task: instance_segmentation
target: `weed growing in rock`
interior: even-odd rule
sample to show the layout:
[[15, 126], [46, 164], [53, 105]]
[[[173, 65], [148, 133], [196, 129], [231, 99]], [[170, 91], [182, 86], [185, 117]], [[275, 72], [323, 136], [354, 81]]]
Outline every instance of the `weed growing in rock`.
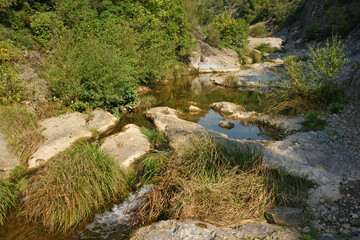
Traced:
[[0, 132], [4, 134], [8, 141], [8, 146], [12, 152], [16, 154], [20, 158], [23, 163], [25, 163], [31, 154], [40, 146], [43, 141], [43, 137], [38, 129], [38, 126], [36, 116], [25, 108], [14, 106], [0, 106]]
[[149, 129], [145, 127], [141, 127], [140, 130], [140, 131], [148, 137], [151, 145], [154, 147], [159, 147], [164, 145], [168, 142], [167, 141], [163, 134], [154, 129]]
[[224, 83], [225, 88], [226, 87], [230, 87], [234, 88], [238, 87], [238, 81], [235, 75], [231, 74], [233, 75], [230, 75], [226, 76]]
[[325, 110], [330, 103], [345, 101], [346, 95], [344, 89], [338, 86], [336, 79], [337, 75], [348, 61], [345, 55], [345, 44], [336, 36], [326, 43], [324, 47], [320, 48], [315, 48], [309, 47], [312, 54], [310, 58], [307, 62], [298, 61], [292, 58], [287, 59], [284, 71], [277, 74], [278, 80], [274, 82], [276, 88], [268, 89], [265, 105], [269, 111], [280, 113], [296, 114], [316, 110]]
[[0, 180], [0, 224], [3, 225], [6, 218], [6, 216], [10, 209], [16, 205], [18, 200], [17, 192], [16, 189], [14, 185], [6, 181]]
[[79, 142], [71, 148], [54, 157], [50, 163], [44, 168], [38, 176], [34, 177], [30, 183], [26, 201], [24, 205], [24, 210], [22, 214], [28, 219], [34, 221], [39, 221], [52, 232], [60, 230], [66, 231], [76, 226], [81, 220], [92, 215], [94, 211], [103, 207], [110, 201], [116, 199], [118, 200], [123, 199], [127, 196], [129, 188], [126, 175], [123, 172], [118, 162], [110, 158], [107, 154], [100, 150], [96, 146], [92, 146], [86, 142]]
[[343, 104], [339, 103], [332, 103], [330, 104], [329, 104], [328, 108], [331, 113], [339, 113], [343, 108], [344, 107]]
[[285, 171], [278, 171], [265, 167], [262, 163], [263, 159], [261, 150], [253, 146], [232, 144], [224, 145], [216, 142], [210, 138], [200, 140], [194, 140], [191, 149], [180, 155], [160, 152], [147, 158], [142, 165], [142, 183], [154, 183], [154, 190], [146, 196], [145, 204], [140, 206], [136, 215], [142, 222], [148, 222], [169, 218], [192, 219], [209, 222], [218, 226], [234, 226], [247, 219], [254, 218], [260, 218], [264, 210], [276, 204], [294, 204], [300, 201], [297, 197], [304, 197], [304, 191], [313, 184], [304, 178], [291, 176]]
[[305, 126], [310, 130], [316, 131], [320, 130], [324, 130], [326, 126], [326, 122], [325, 120], [320, 118], [318, 113], [316, 112], [309, 112], [305, 114], [306, 119]]

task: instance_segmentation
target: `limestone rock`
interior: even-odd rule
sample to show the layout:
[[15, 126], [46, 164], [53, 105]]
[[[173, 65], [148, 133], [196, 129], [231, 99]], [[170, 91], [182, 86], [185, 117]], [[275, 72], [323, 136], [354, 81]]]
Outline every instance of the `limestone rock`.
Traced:
[[231, 122], [223, 120], [224, 121], [220, 121], [219, 126], [223, 128], [230, 129], [234, 128], [235, 124]]
[[189, 111], [190, 112], [197, 113], [198, 112], [202, 112], [203, 110], [195, 106], [191, 105], [190, 104]]
[[227, 102], [218, 102], [210, 105], [208, 106], [210, 107], [216, 111], [221, 113], [224, 114], [229, 114], [231, 115], [227, 116], [229, 119], [238, 120], [249, 120], [256, 117], [256, 112], [247, 112], [244, 107], [241, 106], [233, 103]]
[[268, 223], [279, 224], [285, 224], [291, 226], [298, 227], [302, 225], [306, 221], [303, 210], [297, 208], [283, 207], [280, 207], [272, 209], [266, 211], [264, 215]]
[[37, 167], [46, 162], [59, 153], [67, 149], [75, 142], [79, 140], [83, 140], [93, 138], [96, 132], [100, 134], [107, 132], [116, 126], [117, 122], [116, 118], [109, 113], [102, 110], [96, 110], [89, 115], [91, 116], [77, 112], [64, 114], [59, 116], [43, 120], [39, 123], [42, 134], [46, 139], [46, 140], [31, 157], [29, 161], [29, 168]]
[[11, 171], [12, 170], [17, 166], [21, 163], [20, 162], [18, 158], [12, 154], [11, 154], [7, 148], [7, 141], [4, 136], [0, 132], [0, 178], [6, 178]]
[[273, 37], [269, 37], [257, 38], [249, 37], [248, 40], [249, 42], [248, 47], [252, 49], [253, 49], [257, 46], [261, 44], [265, 43], [270, 45], [270, 47], [280, 49], [282, 48], [283, 41], [281, 38]]
[[304, 117], [302, 116], [295, 117], [291, 118], [283, 116], [279, 116], [263, 114], [259, 114], [256, 120], [255, 121], [260, 124], [277, 128], [280, 133], [284, 135], [288, 135], [303, 130], [305, 121], [306, 121]]
[[190, 61], [190, 67], [197, 69], [201, 73], [224, 72], [229, 72], [236, 71], [240, 70], [240, 64], [238, 54], [234, 51], [226, 48], [220, 49], [215, 48], [201, 41], [198, 41], [198, 48], [196, 53], [191, 57]]
[[125, 131], [119, 133], [111, 136], [106, 139], [100, 148], [107, 151], [125, 167], [127, 167], [135, 160], [139, 158], [145, 154], [150, 150], [150, 145], [148, 137], [141, 133], [140, 128], [133, 124], [129, 124], [124, 127]]
[[224, 240], [257, 239], [271, 239], [292, 240], [299, 239], [299, 235], [291, 230], [261, 222], [242, 225], [232, 229], [222, 228], [218, 228], [210, 224], [198, 221], [186, 220], [182, 222], [177, 220], [169, 220], [165, 221], [162, 221], [153, 225], [144, 227], [136, 231], [130, 239], [135, 240], [203, 240], [220, 239]]

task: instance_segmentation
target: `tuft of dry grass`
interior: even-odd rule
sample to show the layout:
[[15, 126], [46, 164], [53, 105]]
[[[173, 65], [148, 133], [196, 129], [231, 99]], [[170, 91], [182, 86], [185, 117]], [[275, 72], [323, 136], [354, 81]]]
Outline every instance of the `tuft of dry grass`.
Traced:
[[51, 232], [71, 230], [82, 220], [92, 215], [94, 211], [103, 207], [110, 201], [123, 199], [128, 195], [129, 188], [127, 177], [121, 168], [120, 164], [95, 146], [92, 146], [86, 142], [78, 142], [72, 148], [61, 153], [54, 157], [51, 161], [42, 171], [39, 175], [34, 177], [29, 184], [27, 199], [24, 204], [24, 209], [22, 213], [29, 221], [40, 222]]
[[227, 87], [235, 88], [238, 87], [238, 81], [235, 75], [233, 74], [226, 76], [224, 83], [224, 86]]
[[199, 220], [208, 222], [218, 226], [234, 226], [246, 220], [261, 218], [264, 210], [278, 204], [287, 204], [298, 203], [303, 199], [305, 190], [314, 183], [303, 178], [290, 175], [285, 171], [271, 169], [262, 164], [263, 157], [261, 151], [250, 146], [228, 145], [222, 145], [211, 139], [195, 142], [190, 150], [182, 155], [178, 155], [162, 152], [149, 157], [143, 162], [142, 169], [143, 182], [155, 184], [152, 192], [145, 196], [145, 204], [140, 207], [137, 212], [138, 219], [143, 222], [150, 222], [162, 219], [174, 218]]
[[37, 120], [35, 114], [34, 114], [23, 107], [13, 106], [0, 106], [0, 132], [3, 133], [8, 141], [8, 146], [10, 150], [20, 158], [22, 163], [27, 163], [28, 158], [34, 153], [39, 146], [43, 143], [44, 139], [39, 130]]

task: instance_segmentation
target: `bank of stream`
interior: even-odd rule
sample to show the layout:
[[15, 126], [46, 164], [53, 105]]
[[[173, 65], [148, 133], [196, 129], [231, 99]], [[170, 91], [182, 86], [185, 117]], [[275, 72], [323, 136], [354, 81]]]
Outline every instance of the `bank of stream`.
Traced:
[[[126, 124], [133, 123], [139, 126], [144, 126], [150, 128], [154, 127], [150, 121], [145, 117], [144, 111], [152, 107], [161, 106], [167, 106], [173, 108], [182, 112], [181, 118], [189, 121], [196, 122], [205, 128], [226, 134], [230, 137], [236, 139], [251, 139], [270, 140], [276, 138], [276, 130], [247, 122], [242, 122], [226, 119], [234, 124], [234, 128], [228, 129], [219, 127], [219, 122], [225, 118], [208, 107], [209, 104], [222, 101], [232, 102], [243, 106], [248, 111], [263, 112], [260, 103], [262, 96], [262, 92], [254, 89], [232, 88], [226, 88], [214, 85], [210, 80], [213, 76], [209, 75], [202, 75], [200, 76], [186, 76], [158, 86], [147, 93], [141, 96], [143, 104], [134, 112], [124, 116], [116, 128], [111, 134], [121, 131]], [[131, 194], [128, 200], [123, 203], [116, 203], [110, 206], [108, 210], [104, 209], [104, 213], [97, 214], [94, 218], [85, 220], [75, 231], [69, 234], [65, 235], [61, 233], [48, 235], [39, 224], [26, 223], [23, 219], [19, 219], [16, 212], [10, 215], [4, 226], [0, 226], [0, 239], [14, 239], [18, 240], [23, 239], [66, 239], [70, 240], [77, 239], [125, 239], [132, 230], [126, 223], [128, 217], [124, 211], [128, 203], [131, 202], [137, 194]], [[189, 105], [195, 105], [203, 111], [194, 113], [189, 111]]]

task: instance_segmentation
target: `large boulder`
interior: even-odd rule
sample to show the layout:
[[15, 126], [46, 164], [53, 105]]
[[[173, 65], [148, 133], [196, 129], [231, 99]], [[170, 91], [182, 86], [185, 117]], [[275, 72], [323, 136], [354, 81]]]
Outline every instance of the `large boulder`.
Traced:
[[67, 149], [75, 142], [79, 140], [90, 139], [97, 134], [104, 134], [114, 128], [118, 121], [114, 116], [109, 113], [102, 110], [96, 110], [88, 114], [84, 114], [77, 112], [64, 114], [59, 116], [44, 120], [39, 123], [42, 134], [46, 139], [46, 140], [30, 158], [29, 162], [29, 168], [37, 167], [46, 162], [59, 153]]
[[234, 51], [226, 48], [220, 49], [215, 48], [201, 41], [198, 41], [198, 46], [197, 53], [196, 51], [190, 60], [190, 67], [196, 69], [201, 73], [224, 72], [229, 72], [236, 71], [240, 70], [240, 66], [239, 58], [238, 54]]
[[261, 222], [242, 225], [232, 229], [224, 228], [218, 228], [210, 224], [202, 222], [189, 220], [184, 221], [172, 220], [167, 220], [148, 226], [141, 228], [134, 233], [130, 239], [134, 240], [198, 240], [225, 239], [229, 240], [264, 239], [294, 240], [299, 239], [299, 235], [292, 230]]
[[235, 120], [250, 120], [257, 117], [257, 113], [252, 111], [250, 112], [246, 111], [245, 108], [239, 105], [233, 103], [227, 102], [218, 102], [210, 105], [208, 106], [210, 107], [216, 111], [221, 113], [222, 114], [228, 115], [227, 118]]
[[106, 138], [104, 142], [100, 148], [108, 152], [125, 167], [127, 167], [135, 160], [139, 158], [145, 154], [150, 150], [150, 145], [148, 137], [141, 133], [139, 127], [133, 124], [129, 124], [124, 127], [124, 131]]
[[6, 178], [13, 169], [20, 164], [20, 162], [18, 158], [16, 156], [9, 152], [8, 148], [7, 150], [7, 145], [8, 143], [5, 137], [0, 132], [0, 178]]

